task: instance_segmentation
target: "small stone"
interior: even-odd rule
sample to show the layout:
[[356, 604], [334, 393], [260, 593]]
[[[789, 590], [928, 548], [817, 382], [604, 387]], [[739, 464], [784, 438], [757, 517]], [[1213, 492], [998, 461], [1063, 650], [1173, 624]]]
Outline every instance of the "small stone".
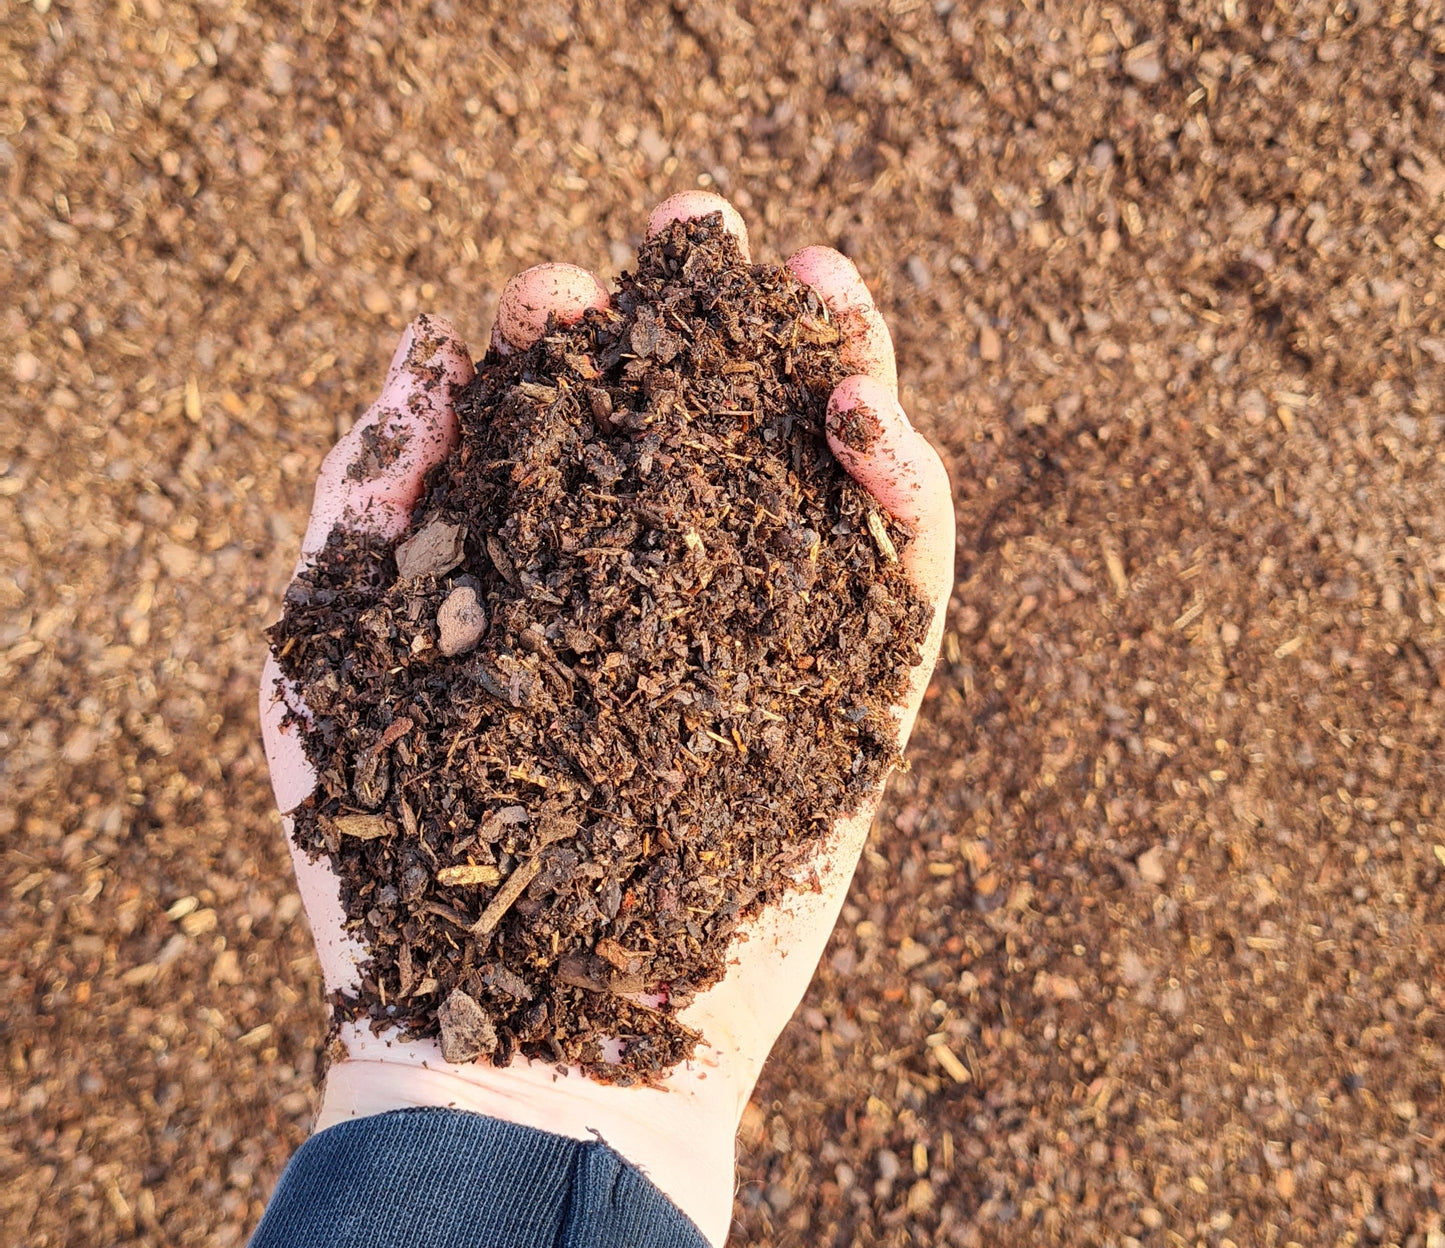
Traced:
[[378, 285], [367, 286], [362, 295], [362, 305], [367, 312], [376, 316], [381, 316], [386, 314], [390, 311], [392, 306], [390, 297], [385, 289]]
[[1162, 847], [1156, 846], [1137, 857], [1136, 865], [1142, 879], [1151, 884], [1158, 886], [1163, 884], [1167, 877]]
[[1424, 1006], [1426, 998], [1424, 993], [1419, 984], [1413, 981], [1406, 981], [1397, 986], [1395, 993], [1396, 1001], [1406, 1009], [1417, 1010]]
[[205, 908], [186, 915], [178, 922], [182, 931], [186, 936], [195, 937], [214, 931], [219, 925], [219, 917], [215, 909]]
[[672, 152], [671, 145], [654, 129], [646, 126], [638, 135], [637, 146], [648, 160], [656, 164], [662, 163]]
[[1077, 981], [1070, 977], [1060, 974], [1040, 971], [1035, 978], [1033, 989], [1035, 995], [1058, 1002], [1081, 1000], [1083, 993]]
[[1157, 45], [1150, 41], [1136, 46], [1125, 55], [1124, 66], [1126, 73], [1136, 81], [1147, 85], [1151, 85], [1158, 82], [1162, 76], [1162, 65], [1159, 58]]
[[900, 968], [905, 971], [915, 968], [928, 960], [931, 956], [929, 949], [925, 946], [909, 937], [905, 937], [898, 951], [897, 958]]
[[464, 558], [463, 539], [465, 535], [464, 526], [433, 520], [395, 548], [395, 556], [400, 579], [410, 580], [429, 575], [440, 576], [458, 566]]
[[932, 1210], [935, 1199], [933, 1185], [926, 1179], [921, 1179], [910, 1188], [906, 1201], [906, 1206], [909, 1213], [915, 1216], [919, 1216], [927, 1213]]
[[743, 1112], [739, 1123], [738, 1136], [746, 1148], [754, 1148], [762, 1140], [766, 1122], [765, 1113], [755, 1101], [749, 1101]]
[[1126, 949], [1119, 957], [1118, 963], [1121, 976], [1128, 985], [1135, 986], [1146, 983], [1152, 978], [1149, 968], [1136, 952]]
[[244, 977], [237, 953], [233, 950], [227, 948], [218, 955], [211, 971], [209, 982], [213, 985], [235, 986], [243, 983]]
[[991, 327], [985, 326], [979, 331], [978, 346], [980, 358], [987, 362], [996, 362], [1001, 358], [1002, 346], [1001, 338], [997, 331]]
[[1276, 1175], [1275, 1182], [1276, 1191], [1281, 1199], [1288, 1200], [1294, 1196], [1296, 1188], [1296, 1180], [1292, 1169], [1285, 1168], [1280, 1170]]
[[460, 586], [452, 590], [438, 610], [439, 648], [444, 655], [451, 657], [468, 652], [476, 646], [486, 629], [486, 617], [474, 588], [470, 586]]
[[461, 989], [454, 989], [436, 1013], [441, 1028], [440, 1043], [444, 1060], [453, 1063], [469, 1062], [482, 1055], [494, 1052], [498, 1042], [496, 1032], [488, 1015], [474, 999]]
[[39, 377], [41, 364], [39, 358], [27, 351], [20, 351], [15, 356], [12, 363], [12, 376], [19, 384], [28, 384], [34, 382]]

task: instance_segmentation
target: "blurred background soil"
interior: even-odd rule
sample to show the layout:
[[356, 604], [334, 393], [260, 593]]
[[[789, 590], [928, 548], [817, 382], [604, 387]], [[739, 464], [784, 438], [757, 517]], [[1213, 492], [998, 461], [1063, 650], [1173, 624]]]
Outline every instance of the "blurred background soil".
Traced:
[[262, 642], [296, 553], [318, 460], [375, 393], [399, 330], [420, 309], [450, 314], [480, 352], [502, 281], [543, 258], [625, 266], [650, 205], [676, 188], [715, 186], [742, 207], [763, 261], [820, 241], [853, 255], [894, 326], [905, 402], [950, 462], [960, 518], [958, 589], [932, 694], [820, 974], [744, 1116], [735, 1244], [1441, 1246], [1445, 1175], [1445, 686], [1445, 10], [1439, 0], [785, 3], [270, 4], [5, 0], [0, 33], [0, 806], [4, 1077], [0, 1084], [0, 1239], [31, 1246], [242, 1244], [309, 1123], [323, 1026], [317, 970], [272, 808], [253, 710]]

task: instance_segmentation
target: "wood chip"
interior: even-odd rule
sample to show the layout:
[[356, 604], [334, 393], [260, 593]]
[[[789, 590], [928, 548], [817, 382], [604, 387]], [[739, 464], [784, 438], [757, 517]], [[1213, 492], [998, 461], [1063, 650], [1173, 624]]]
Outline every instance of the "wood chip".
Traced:
[[482, 936], [489, 934], [541, 869], [541, 857], [534, 857], [515, 869], [489, 904], [471, 930], [473, 935]]
[[528, 823], [529, 817], [527, 809], [519, 804], [500, 808], [490, 814], [476, 831], [480, 840], [491, 842], [499, 839], [507, 827]]
[[1129, 582], [1123, 562], [1118, 553], [1109, 545], [1105, 543], [1102, 548], [1107, 571], [1115, 592], [1116, 599], [1123, 599], [1129, 593]]
[[619, 970], [631, 972], [637, 970], [640, 963], [638, 955], [626, 949], [616, 940], [610, 937], [601, 937], [594, 946], [594, 953]]
[[969, 1083], [972, 1077], [968, 1069], [945, 1043], [931, 1044], [931, 1050], [935, 1059], [954, 1082], [961, 1085]]
[[436, 874], [437, 883], [446, 886], [495, 886], [501, 880], [501, 872], [494, 866], [483, 864], [460, 864], [439, 869]]
[[895, 546], [888, 533], [881, 517], [877, 511], [870, 510], [867, 514], [867, 527], [885, 561], [892, 563], [898, 562], [898, 554]]
[[340, 835], [362, 840], [378, 839], [391, 833], [393, 828], [389, 820], [383, 816], [372, 814], [354, 814], [338, 816], [329, 821], [331, 827]]

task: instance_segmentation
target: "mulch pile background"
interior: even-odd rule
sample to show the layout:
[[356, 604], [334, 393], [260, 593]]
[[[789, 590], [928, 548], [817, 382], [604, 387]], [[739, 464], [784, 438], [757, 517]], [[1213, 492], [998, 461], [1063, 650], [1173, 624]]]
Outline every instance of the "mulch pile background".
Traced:
[[543, 258], [623, 267], [653, 202], [684, 185], [716, 185], [750, 218], [760, 259], [820, 240], [853, 253], [894, 326], [906, 403], [949, 460], [960, 510], [959, 581], [937, 680], [819, 976], [744, 1116], [736, 1244], [1440, 1245], [1445, 1188], [1445, 742], [1445, 164], [1445, 13], [1439, 1], [1328, 3], [779, 4], [418, 6], [11, 0], [0, 35], [0, 829], [4, 1079], [0, 1087], [0, 1239], [25, 1245], [241, 1244], [309, 1121], [323, 1024], [319, 979], [267, 786], [254, 710], [262, 638], [289, 576], [320, 456], [375, 393], [401, 325], [418, 309], [452, 314], [479, 352], [504, 278]]

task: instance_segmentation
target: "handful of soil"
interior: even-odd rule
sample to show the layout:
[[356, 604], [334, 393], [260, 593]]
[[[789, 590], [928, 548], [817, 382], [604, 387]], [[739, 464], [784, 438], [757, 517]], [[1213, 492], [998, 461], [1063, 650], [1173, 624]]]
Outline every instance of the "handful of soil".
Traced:
[[674, 225], [644, 247], [609, 309], [552, 332], [525, 354], [487, 357], [457, 400], [461, 443], [431, 475], [407, 536], [396, 545], [337, 529], [314, 569], [294, 582], [270, 640], [312, 715], [302, 734], [320, 786], [295, 815], [296, 843], [335, 866], [349, 926], [370, 952], [357, 995], [337, 1001], [338, 1015], [440, 1040], [447, 1060], [508, 1062], [514, 1053], [577, 1064], [607, 1082], [651, 1080], [691, 1054], [699, 1038], [674, 1013], [724, 974], [727, 945], [739, 924], [792, 889], [814, 885], [811, 863], [836, 818], [854, 810], [898, 757], [892, 708], [903, 699], [930, 613], [896, 562], [910, 538], [837, 464], [823, 438], [827, 397], [842, 376], [839, 332], [817, 295], [780, 268], [747, 265], [717, 217]]

